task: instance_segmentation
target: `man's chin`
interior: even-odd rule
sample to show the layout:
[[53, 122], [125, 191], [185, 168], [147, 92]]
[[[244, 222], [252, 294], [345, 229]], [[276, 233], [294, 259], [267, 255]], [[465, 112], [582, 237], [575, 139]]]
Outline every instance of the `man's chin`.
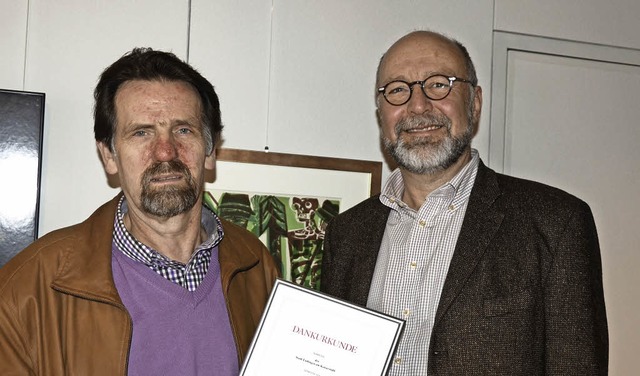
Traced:
[[146, 213], [158, 217], [165, 218], [169, 218], [185, 213], [189, 211], [195, 206], [190, 204], [192, 203], [178, 202], [175, 200], [169, 201], [162, 200], [158, 201], [154, 201], [143, 205], [143, 207]]
[[461, 155], [456, 153], [440, 144], [427, 143], [407, 145], [405, 144], [397, 146], [389, 151], [397, 164], [406, 170], [418, 174], [432, 174], [450, 167]]
[[184, 213], [192, 209], [195, 205], [197, 201], [197, 193], [187, 188], [177, 189], [169, 187], [168, 189], [154, 189], [145, 192], [142, 197], [143, 209], [149, 214], [167, 218]]
[[434, 157], [434, 155], [440, 153], [442, 148], [441, 143], [430, 140], [431, 139], [422, 138], [418, 140], [413, 140], [409, 143], [405, 142], [399, 144], [394, 147], [394, 155], [402, 156], [413, 159], [430, 159]]

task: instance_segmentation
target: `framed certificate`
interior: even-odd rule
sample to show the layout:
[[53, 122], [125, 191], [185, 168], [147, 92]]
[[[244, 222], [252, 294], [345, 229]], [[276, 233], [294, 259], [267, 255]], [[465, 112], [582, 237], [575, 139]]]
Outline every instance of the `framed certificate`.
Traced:
[[241, 376], [264, 375], [291, 375], [328, 376], [385, 375], [390, 364], [404, 327], [404, 320], [399, 319], [343, 301], [325, 294], [279, 279], [275, 284], [260, 323], [240, 372]]

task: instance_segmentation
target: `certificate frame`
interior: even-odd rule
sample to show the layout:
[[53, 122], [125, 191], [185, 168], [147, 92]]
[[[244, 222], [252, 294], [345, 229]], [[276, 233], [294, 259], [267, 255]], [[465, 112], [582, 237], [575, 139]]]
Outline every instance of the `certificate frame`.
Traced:
[[249, 376], [269, 374], [327, 376], [379, 375], [383, 376], [387, 373], [404, 329], [405, 321], [379, 312], [362, 307], [314, 290], [308, 289], [278, 278], [274, 286], [255, 334], [240, 371], [240, 376]]

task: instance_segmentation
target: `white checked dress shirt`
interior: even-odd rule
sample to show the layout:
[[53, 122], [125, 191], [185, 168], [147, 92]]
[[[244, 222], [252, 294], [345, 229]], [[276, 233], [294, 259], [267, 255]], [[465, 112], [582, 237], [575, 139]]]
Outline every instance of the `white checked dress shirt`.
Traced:
[[429, 344], [435, 316], [442, 289], [461, 228], [469, 198], [476, 176], [479, 159], [477, 151], [472, 149], [472, 159], [451, 181], [438, 188], [429, 195], [418, 211], [413, 210], [401, 200], [405, 188], [400, 172], [397, 168], [389, 177], [380, 197], [382, 203], [391, 208], [381, 245], [366, 307], [406, 320], [406, 326], [389, 373], [390, 376], [422, 376], [427, 375]]

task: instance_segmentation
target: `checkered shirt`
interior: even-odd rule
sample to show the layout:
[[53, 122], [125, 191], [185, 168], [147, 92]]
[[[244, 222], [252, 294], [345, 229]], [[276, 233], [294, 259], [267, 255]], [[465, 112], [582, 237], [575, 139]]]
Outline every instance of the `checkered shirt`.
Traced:
[[189, 261], [185, 264], [170, 259], [142, 243], [130, 234], [124, 224], [123, 219], [128, 210], [127, 202], [124, 195], [118, 204], [113, 233], [113, 241], [115, 248], [131, 259], [144, 264], [163, 277], [185, 288], [189, 291], [195, 291], [206, 275], [210, 263], [213, 248], [217, 246], [224, 236], [222, 225], [218, 217], [207, 208], [203, 206], [201, 223], [207, 235], [207, 239], [195, 249]]
[[396, 170], [390, 175], [380, 197], [382, 203], [391, 208], [381, 246], [367, 303], [369, 308], [406, 320], [406, 326], [389, 373], [390, 376], [423, 376], [427, 374], [429, 343], [440, 296], [460, 231], [471, 191], [475, 180], [479, 159], [477, 151], [472, 149], [472, 160], [449, 182], [441, 186], [430, 194], [418, 211], [413, 210], [401, 200], [405, 188], [400, 171]]

